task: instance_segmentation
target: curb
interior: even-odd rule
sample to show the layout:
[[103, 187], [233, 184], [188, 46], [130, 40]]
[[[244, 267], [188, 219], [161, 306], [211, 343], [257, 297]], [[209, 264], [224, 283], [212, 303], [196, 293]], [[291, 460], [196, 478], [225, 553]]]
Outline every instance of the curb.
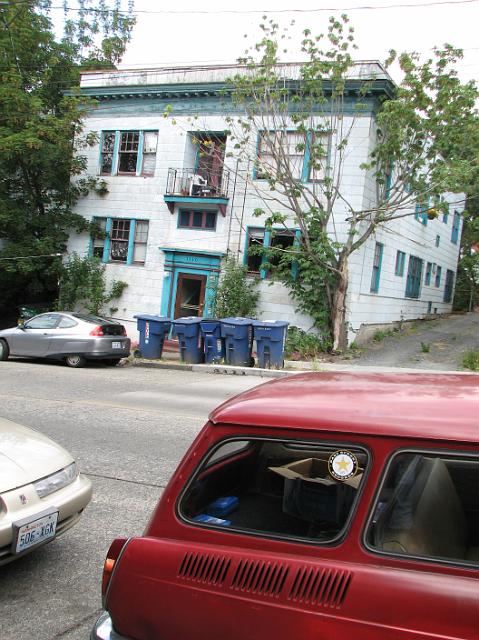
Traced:
[[154, 360], [136, 359], [131, 362], [132, 366], [136, 366], [146, 368], [155, 368], [175, 370], [179, 370], [221, 375], [245, 375], [274, 378], [281, 377], [300, 372], [301, 371], [292, 371], [256, 368], [217, 364], [191, 364], [159, 360]]

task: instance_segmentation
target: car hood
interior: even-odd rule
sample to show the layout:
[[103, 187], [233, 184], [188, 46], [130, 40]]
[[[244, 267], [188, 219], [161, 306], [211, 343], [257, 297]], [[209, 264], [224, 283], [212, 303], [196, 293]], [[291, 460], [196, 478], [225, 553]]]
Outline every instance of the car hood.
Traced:
[[23, 486], [53, 473], [69, 465], [74, 460], [67, 451], [45, 436], [33, 430], [4, 419], [0, 417], [0, 493]]

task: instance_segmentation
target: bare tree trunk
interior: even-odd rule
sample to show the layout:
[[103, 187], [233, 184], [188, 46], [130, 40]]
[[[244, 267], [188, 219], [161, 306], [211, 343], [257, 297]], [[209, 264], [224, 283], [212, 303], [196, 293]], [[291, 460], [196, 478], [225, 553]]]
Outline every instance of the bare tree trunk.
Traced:
[[348, 256], [340, 256], [338, 267], [337, 283], [333, 298], [331, 309], [331, 321], [333, 342], [332, 347], [333, 352], [344, 350], [347, 346], [347, 335], [345, 317], [346, 319], [346, 299], [348, 284]]

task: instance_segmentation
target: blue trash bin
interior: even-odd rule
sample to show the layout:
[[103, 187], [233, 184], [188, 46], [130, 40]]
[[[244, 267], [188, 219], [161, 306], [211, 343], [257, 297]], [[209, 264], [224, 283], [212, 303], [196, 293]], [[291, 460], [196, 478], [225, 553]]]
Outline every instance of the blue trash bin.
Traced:
[[203, 336], [200, 331], [201, 318], [195, 316], [178, 318], [172, 321], [173, 331], [173, 336], [178, 338], [181, 362], [196, 364], [204, 362], [204, 355]]
[[140, 342], [139, 349], [142, 357], [150, 359], [161, 358], [165, 338], [170, 329], [171, 321], [167, 318], [155, 315], [145, 315], [141, 314], [133, 316], [137, 319], [137, 326], [140, 336]]
[[218, 319], [202, 319], [200, 324], [204, 339], [205, 363], [218, 363], [225, 360], [225, 347], [224, 340], [221, 335], [221, 321]]
[[288, 322], [278, 320], [274, 321], [254, 321], [254, 339], [256, 340], [258, 364], [259, 368], [272, 368], [279, 369], [283, 367], [284, 361], [284, 347]]
[[253, 328], [253, 320], [249, 318], [235, 317], [221, 319], [221, 334], [225, 341], [225, 355], [226, 363], [230, 365], [241, 366], [255, 366], [252, 358]]

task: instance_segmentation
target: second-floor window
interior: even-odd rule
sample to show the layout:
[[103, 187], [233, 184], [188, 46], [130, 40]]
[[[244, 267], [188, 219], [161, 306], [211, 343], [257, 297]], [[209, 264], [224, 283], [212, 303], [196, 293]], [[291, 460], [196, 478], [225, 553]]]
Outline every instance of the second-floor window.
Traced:
[[416, 203], [415, 212], [415, 219], [422, 223], [422, 224], [426, 226], [428, 222], [428, 210], [429, 206], [427, 200], [420, 200]]
[[143, 220], [122, 218], [96, 218], [95, 221], [105, 234], [105, 238], [93, 238], [92, 243], [91, 254], [99, 258], [104, 262], [111, 262], [141, 265], [145, 263], [149, 223], [147, 220]]
[[459, 236], [460, 222], [460, 214], [456, 211], [454, 211], [452, 230], [451, 237], [451, 241], [454, 245], [458, 243]]
[[158, 133], [154, 131], [130, 130], [132, 131], [103, 131], [101, 139], [101, 147], [100, 170], [101, 175], [134, 175], [153, 176], [155, 170]]
[[254, 177], [258, 179], [282, 179], [287, 178], [304, 182], [319, 182], [325, 179], [328, 142], [329, 138], [327, 133], [314, 133], [310, 132], [306, 134], [300, 132], [283, 130], [279, 131], [261, 131], [258, 139], [257, 162]]

